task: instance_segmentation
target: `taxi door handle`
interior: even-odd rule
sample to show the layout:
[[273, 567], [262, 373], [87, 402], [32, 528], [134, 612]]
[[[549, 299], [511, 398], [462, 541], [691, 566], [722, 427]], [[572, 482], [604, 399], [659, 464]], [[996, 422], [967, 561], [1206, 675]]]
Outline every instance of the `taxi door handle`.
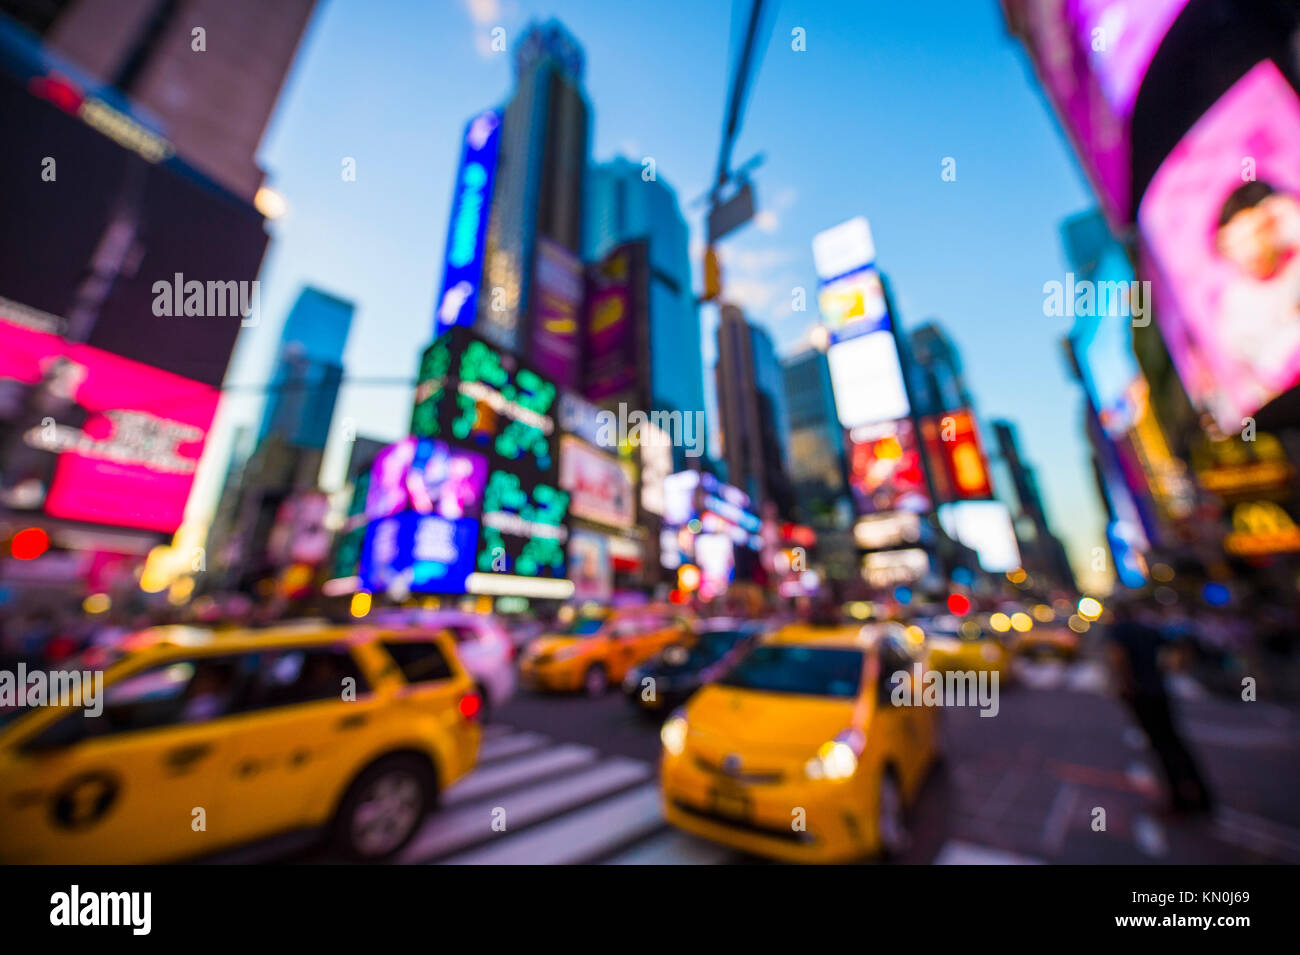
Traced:
[[186, 770], [209, 754], [212, 748], [210, 744], [204, 743], [179, 746], [168, 751], [164, 756], [164, 762], [170, 768], [180, 771]]
[[339, 730], [357, 729], [365, 725], [368, 720], [368, 716], [364, 714], [354, 714], [341, 718], [336, 725]]

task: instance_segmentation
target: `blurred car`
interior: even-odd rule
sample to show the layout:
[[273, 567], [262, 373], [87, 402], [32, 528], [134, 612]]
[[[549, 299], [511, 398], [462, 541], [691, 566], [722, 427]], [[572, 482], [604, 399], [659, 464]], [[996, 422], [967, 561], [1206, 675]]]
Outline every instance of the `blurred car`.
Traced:
[[924, 632], [924, 644], [928, 654], [929, 667], [945, 672], [986, 672], [998, 674], [1000, 684], [1005, 686], [1010, 680], [1013, 651], [1004, 638], [979, 624], [976, 620], [944, 616], [916, 622]]
[[744, 851], [787, 861], [842, 862], [877, 854], [895, 856], [908, 845], [904, 808], [914, 800], [937, 753], [938, 718], [936, 708], [892, 705], [893, 675], [902, 671], [909, 685], [919, 661], [899, 636], [882, 628], [801, 626], [786, 627], [757, 646], [717, 682], [703, 687], [661, 727], [663, 750], [661, 769], [664, 813], [669, 823], [688, 832]]
[[1080, 636], [1066, 626], [1055, 624], [1037, 624], [1027, 632], [1018, 634], [1015, 643], [1015, 650], [1018, 655], [1026, 657], [1035, 657], [1054, 656], [1069, 660], [1077, 658], [1080, 648]]
[[591, 696], [602, 696], [610, 685], [620, 683], [631, 668], [672, 644], [680, 643], [688, 637], [687, 623], [678, 609], [651, 605], [577, 614], [565, 628], [532, 640], [520, 657], [520, 680], [528, 688], [551, 692], [582, 691]]
[[517, 682], [514, 661], [516, 649], [510, 635], [500, 620], [491, 614], [449, 609], [428, 610], [416, 608], [382, 612], [372, 618], [376, 623], [407, 627], [422, 631], [446, 630], [454, 640], [460, 661], [473, 677], [484, 700], [481, 721], [487, 722], [496, 708], [505, 705], [513, 696]]
[[283, 832], [308, 828], [329, 836], [340, 853], [355, 861], [378, 861], [394, 855], [414, 834], [442, 791], [476, 764], [481, 732], [476, 717], [480, 702], [473, 679], [458, 660], [452, 640], [445, 635], [400, 633], [378, 627], [298, 627], [221, 634], [185, 627], [161, 627], [134, 635], [119, 649], [97, 649], [75, 665], [104, 672], [104, 694], [77, 707], [50, 706], [18, 711], [0, 729], [0, 859], [7, 863], [151, 863], [207, 854]]
[[761, 623], [730, 618], [715, 618], [701, 622], [692, 628], [692, 635], [688, 642], [671, 645], [644, 663], [629, 670], [623, 681], [623, 690], [628, 700], [646, 713], [658, 714], [677, 707], [702, 685], [711, 682], [727, 670], [747, 652], [763, 628]]

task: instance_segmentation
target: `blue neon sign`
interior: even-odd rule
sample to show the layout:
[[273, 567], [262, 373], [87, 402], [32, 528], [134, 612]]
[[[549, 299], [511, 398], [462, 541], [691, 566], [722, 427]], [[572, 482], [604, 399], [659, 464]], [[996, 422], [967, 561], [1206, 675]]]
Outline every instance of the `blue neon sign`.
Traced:
[[459, 325], [469, 326], [474, 323], [480, 286], [484, 252], [500, 139], [501, 116], [495, 111], [489, 110], [475, 116], [467, 125], [453, 199], [446, 243], [442, 284], [435, 306], [435, 337], [451, 327]]

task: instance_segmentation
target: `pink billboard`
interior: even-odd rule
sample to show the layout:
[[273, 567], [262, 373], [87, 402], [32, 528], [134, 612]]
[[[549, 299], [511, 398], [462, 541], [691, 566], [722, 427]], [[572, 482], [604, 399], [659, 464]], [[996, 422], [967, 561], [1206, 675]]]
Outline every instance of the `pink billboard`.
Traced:
[[1165, 35], [1189, 0], [1003, 0], [1023, 25], [1026, 42], [1043, 86], [1077, 150], [1113, 227], [1121, 228], [1131, 220], [1130, 125], [1134, 104], [1147, 69]]
[[32, 386], [47, 377], [63, 406], [40, 424], [33, 424], [25, 439], [29, 445], [49, 451], [57, 457], [43, 506], [46, 513], [58, 518], [170, 533], [180, 525], [204, 443], [218, 404], [218, 389], [89, 346], [70, 343], [56, 335], [0, 319], [0, 379]]
[[1232, 86], [1192, 127], [1162, 163], [1138, 209], [1144, 258], [1153, 282], [1157, 319], [1187, 392], [1199, 406], [1211, 412], [1224, 433], [1240, 431], [1245, 418], [1300, 382], [1300, 99], [1272, 61], [1262, 61]]

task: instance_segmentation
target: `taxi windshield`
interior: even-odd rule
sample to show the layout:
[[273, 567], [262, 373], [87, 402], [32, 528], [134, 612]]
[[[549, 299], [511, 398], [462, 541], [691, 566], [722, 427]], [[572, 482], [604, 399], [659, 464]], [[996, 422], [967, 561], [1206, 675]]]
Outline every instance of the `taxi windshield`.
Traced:
[[731, 687], [780, 693], [852, 699], [859, 693], [863, 664], [863, 652], [857, 649], [775, 645], [758, 647], [733, 668], [719, 683]]
[[558, 631], [561, 635], [572, 636], [590, 636], [596, 634], [605, 622], [605, 618], [596, 616], [581, 616], [576, 618], [566, 627]]

